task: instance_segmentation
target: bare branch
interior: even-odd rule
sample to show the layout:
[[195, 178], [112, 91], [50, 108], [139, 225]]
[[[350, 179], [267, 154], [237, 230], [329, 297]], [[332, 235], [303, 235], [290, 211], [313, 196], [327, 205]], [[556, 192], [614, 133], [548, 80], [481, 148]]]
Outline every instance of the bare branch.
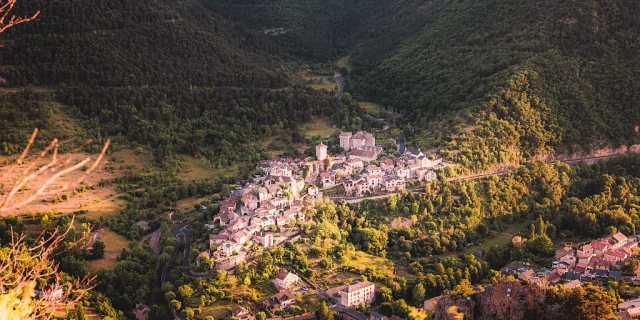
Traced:
[[40, 10], [31, 16], [21, 17], [13, 15], [10, 16], [10, 13], [14, 8], [18, 0], [8, 0], [4, 5], [0, 5], [0, 33], [2, 33], [16, 25], [36, 20], [40, 13]]
[[[72, 161], [71, 155], [92, 142], [91, 138], [61, 159], [58, 159], [58, 140], [54, 139], [25, 169], [21, 171], [21, 176], [17, 178], [13, 186], [6, 197], [0, 203], [0, 214], [11, 212], [36, 200], [41, 197], [58, 194], [77, 187], [81, 185], [86, 179], [97, 167], [102, 160], [110, 144], [110, 140], [107, 140], [100, 154], [90, 167], [82, 176], [72, 183], [65, 184], [57, 188], [51, 190], [47, 190], [51, 185], [64, 175], [77, 170], [81, 168], [90, 162], [92, 158], [88, 157], [71, 167], [64, 168]], [[36, 192], [25, 199], [13, 205], [8, 205], [16, 195], [26, 184], [34, 179], [47, 173], [47, 171], [50, 171], [51, 176], [40, 186]], [[28, 152], [34, 142], [38, 132], [36, 127], [31, 137], [24, 150], [14, 166], [20, 165], [27, 158]], [[33, 172], [34, 167], [53, 149], [53, 156], [50, 162]], [[4, 177], [14, 170], [13, 166], [9, 166], [4, 173], [0, 172], [2, 177]]]

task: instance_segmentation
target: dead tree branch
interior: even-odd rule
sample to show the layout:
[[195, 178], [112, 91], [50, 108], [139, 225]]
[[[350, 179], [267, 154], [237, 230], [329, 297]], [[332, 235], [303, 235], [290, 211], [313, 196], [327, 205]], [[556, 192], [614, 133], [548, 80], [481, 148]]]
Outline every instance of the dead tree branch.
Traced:
[[6, 0], [6, 3], [2, 4], [5, 0], [0, 0], [0, 34], [11, 28], [17, 25], [35, 20], [40, 15], [40, 10], [31, 16], [26, 16], [22, 17], [13, 15], [9, 15], [14, 8], [18, 0]]
[[[99, 156], [80, 178], [70, 183], [65, 184], [52, 190], [47, 190], [52, 184], [65, 175], [81, 168], [91, 162], [91, 158], [87, 157], [76, 164], [69, 167], [64, 168], [71, 163], [71, 153], [58, 160], [58, 152], [59, 144], [57, 139], [54, 139], [20, 174], [5, 198], [0, 201], [0, 214], [10, 213], [42, 197], [59, 194], [68, 190], [76, 188], [82, 184], [86, 179], [97, 167], [102, 160], [110, 144], [110, 140], [107, 140]], [[37, 190], [37, 191], [25, 199], [16, 203], [10, 205], [11, 201], [22, 188], [29, 182], [48, 173], [51, 175]], [[36, 128], [30, 138], [25, 149], [13, 166], [10, 166], [0, 171], [0, 176], [4, 178], [19, 167], [24, 161], [28, 154], [30, 149], [36, 138], [39, 130]], [[53, 149], [53, 155], [51, 161], [37, 170], [34, 170], [35, 166]], [[76, 152], [93, 141], [88, 140], [79, 147], [73, 150], [72, 153]]]

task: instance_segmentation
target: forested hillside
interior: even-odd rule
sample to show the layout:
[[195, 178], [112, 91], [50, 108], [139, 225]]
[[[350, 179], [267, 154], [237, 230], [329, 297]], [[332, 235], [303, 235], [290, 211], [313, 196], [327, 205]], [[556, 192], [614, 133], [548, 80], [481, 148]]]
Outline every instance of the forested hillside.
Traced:
[[[407, 113], [417, 132], [416, 137], [424, 146], [445, 145], [448, 157], [481, 170], [502, 162], [528, 158], [540, 153], [573, 151], [579, 148], [639, 142], [634, 127], [640, 123], [639, 93], [640, 85], [640, 31], [638, 2], [630, 0], [600, 1], [545, 1], [539, 2], [492, 0], [483, 2], [467, 1], [432, 2], [432, 6], [440, 6], [431, 20], [427, 19], [420, 36], [407, 42], [393, 55], [379, 62], [370, 70], [356, 70], [356, 91], [386, 104], [401, 108]], [[459, 134], [452, 142], [447, 138], [452, 134]], [[357, 62], [358, 54], [352, 58]]]
[[146, 85], [249, 86], [256, 87], [280, 88], [288, 84], [287, 76], [272, 56], [276, 49], [254, 33], [244, 31], [243, 27], [229, 23], [213, 12], [200, 6], [197, 1], [184, 1], [179, 4], [169, 1], [136, 1], [126, 0], [93, 2], [85, 0], [57, 1], [36, 0], [21, 3], [19, 10], [29, 12], [39, 9], [42, 13], [38, 21], [15, 29], [2, 37], [11, 43], [0, 51], [0, 75], [8, 80], [11, 85], [29, 84], [34, 85], [83, 84], [109, 86]]
[[[96, 3], [84, 0], [60, 1], [37, 1], [21, 2], [18, 13], [41, 9], [39, 20], [2, 35], [5, 46], [0, 52], [0, 77], [6, 79], [6, 86], [43, 86], [57, 89], [56, 101], [63, 104], [62, 110], [80, 121], [89, 137], [118, 137], [115, 141], [129, 141], [153, 147], [158, 161], [177, 153], [204, 156], [217, 166], [228, 165], [236, 161], [251, 162], [265, 156], [262, 149], [247, 145], [308, 120], [314, 115], [329, 114], [337, 108], [332, 96], [295, 85], [284, 59], [285, 54], [265, 36], [228, 21], [194, 0], [180, 2], [143, 0], [139, 1], [121, 0]], [[0, 111], [16, 119], [28, 119], [26, 112], [38, 112], [51, 98], [29, 93], [1, 99]], [[20, 149], [29, 130], [22, 130], [39, 124], [21, 122], [20, 131], [15, 127], [2, 130], [3, 154], [11, 154]], [[17, 102], [30, 104], [29, 109], [19, 108]], [[9, 126], [0, 121], [0, 127]]]
[[324, 62], [352, 52], [358, 47], [359, 58], [358, 63], [363, 67], [393, 52], [405, 40], [421, 30], [422, 26], [429, 20], [440, 4], [418, 0], [389, 1], [377, 0], [356, 0], [352, 1], [322, 0], [297, 1], [293, 0], [245, 0], [241, 1], [221, 0], [201, 0], [205, 5], [229, 19], [244, 24], [248, 27], [269, 35], [275, 44], [295, 56], [313, 61]]

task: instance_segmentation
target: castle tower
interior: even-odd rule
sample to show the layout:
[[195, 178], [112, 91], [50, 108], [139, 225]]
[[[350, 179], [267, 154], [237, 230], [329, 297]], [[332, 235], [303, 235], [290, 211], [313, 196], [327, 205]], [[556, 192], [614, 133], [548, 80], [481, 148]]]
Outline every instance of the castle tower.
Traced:
[[327, 157], [327, 146], [325, 145], [321, 142], [320, 144], [316, 146], [316, 156], [319, 161], [324, 161]]
[[365, 145], [368, 146], [375, 146], [375, 138], [373, 134], [371, 133], [366, 133], [365, 138]]
[[344, 149], [345, 151], [349, 151], [351, 149], [350, 142], [352, 135], [352, 133], [350, 132], [342, 132], [339, 137], [340, 141], [340, 147]]

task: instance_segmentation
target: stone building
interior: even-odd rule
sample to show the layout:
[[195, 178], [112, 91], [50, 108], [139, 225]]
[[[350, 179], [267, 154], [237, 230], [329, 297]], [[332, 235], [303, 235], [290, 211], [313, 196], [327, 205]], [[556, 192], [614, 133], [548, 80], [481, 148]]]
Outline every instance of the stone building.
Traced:
[[322, 161], [324, 161], [327, 157], [327, 149], [328, 147], [321, 142], [320, 144], [316, 146], [316, 154], [317, 160]]
[[366, 146], [375, 147], [375, 137], [370, 132], [360, 131], [353, 135], [351, 132], [342, 132], [339, 137], [340, 141], [340, 146], [346, 151], [360, 149], [358, 148]]

